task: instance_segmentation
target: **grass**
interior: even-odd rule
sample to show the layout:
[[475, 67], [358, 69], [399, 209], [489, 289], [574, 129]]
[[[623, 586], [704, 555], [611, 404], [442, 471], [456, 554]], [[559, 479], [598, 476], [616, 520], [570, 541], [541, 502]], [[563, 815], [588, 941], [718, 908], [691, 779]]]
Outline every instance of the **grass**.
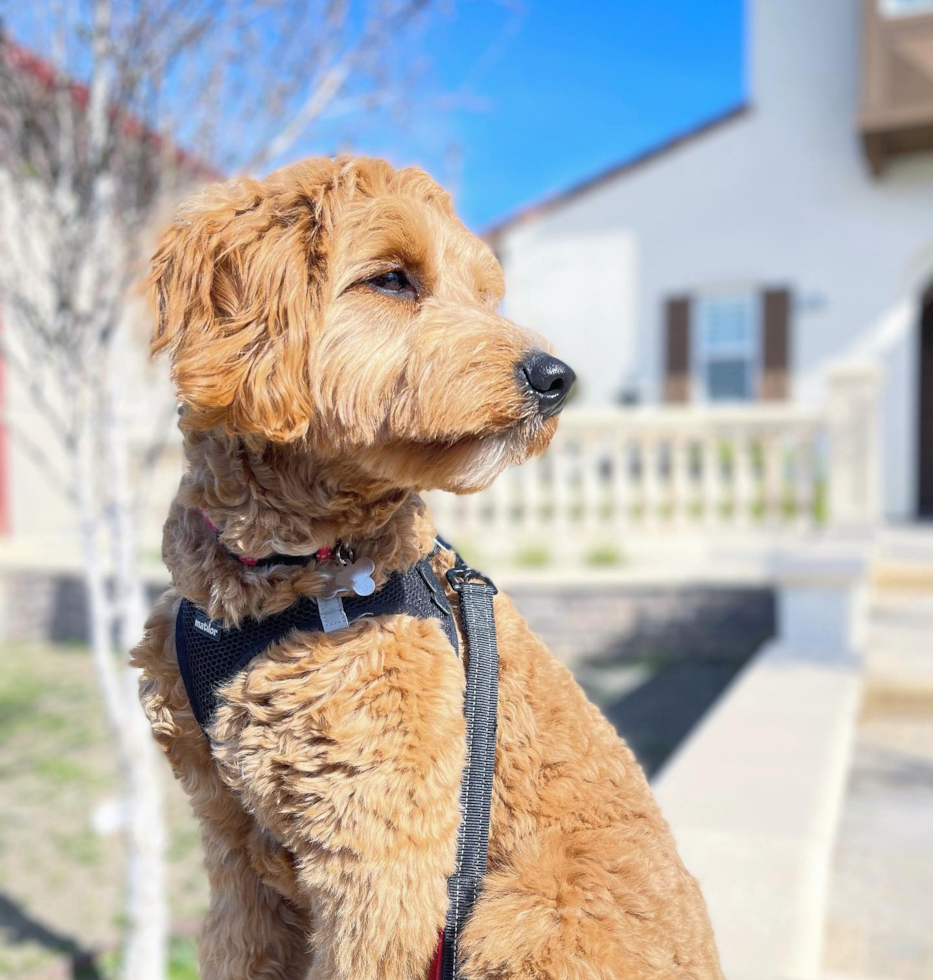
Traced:
[[[193, 938], [187, 937], [174, 937], [169, 948], [168, 975], [168, 980], [198, 980], [199, 973], [197, 965], [196, 944]], [[96, 965], [100, 974], [107, 980], [118, 980], [119, 974], [119, 959], [117, 951], [109, 951], [97, 958]]]
[[539, 568], [548, 566], [551, 561], [551, 557], [549, 549], [545, 546], [541, 545], [526, 545], [518, 550], [514, 557], [515, 564], [521, 567], [530, 568]]
[[0, 740], [5, 741], [21, 729], [30, 727], [36, 723], [39, 705], [43, 694], [43, 686], [37, 678], [5, 671], [0, 674]]
[[197, 980], [198, 974], [196, 954], [196, 945], [193, 939], [187, 938], [179, 938], [174, 941], [170, 950], [169, 973], [169, 980]]
[[595, 567], [613, 567], [622, 565], [625, 561], [620, 550], [611, 545], [603, 545], [588, 552], [584, 557], [585, 563], [590, 566]]
[[[115, 976], [122, 920], [123, 847], [119, 834], [101, 835], [94, 830], [94, 811], [119, 797], [117, 769], [88, 654], [78, 645], [9, 644], [0, 650], [0, 778], [3, 782], [3, 816], [0, 820], [0, 977], [24, 980], [96, 975], [90, 970], [62, 965], [93, 950], [111, 950], [96, 961], [99, 976]], [[207, 891], [196, 824], [183, 795], [165, 765], [163, 772], [169, 827], [168, 873], [173, 919], [189, 934], [206, 906]], [[194, 941], [179, 937], [171, 946], [171, 980], [190, 980], [197, 975]]]

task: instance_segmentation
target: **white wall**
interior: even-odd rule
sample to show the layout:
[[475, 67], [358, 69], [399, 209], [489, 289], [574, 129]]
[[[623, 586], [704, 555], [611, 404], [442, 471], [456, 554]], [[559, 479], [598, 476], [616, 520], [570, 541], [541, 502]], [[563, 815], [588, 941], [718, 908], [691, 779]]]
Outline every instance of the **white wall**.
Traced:
[[[571, 230], [535, 240], [529, 248], [514, 249], [508, 263], [508, 313], [514, 320], [533, 327], [558, 343], [559, 353], [580, 347], [589, 351], [585, 375], [579, 378], [576, 399], [597, 404], [615, 400], [626, 378], [639, 375], [637, 339], [640, 268], [637, 237], [624, 228], [606, 228], [580, 234]], [[592, 264], [594, 254], [598, 256], [595, 270]]]
[[871, 178], [861, 152], [856, 127], [860, 61], [860, 4], [852, 0], [755, 0], [749, 8], [750, 112], [648, 164], [503, 232], [496, 244], [508, 278], [506, 313], [548, 335], [581, 377], [581, 398], [591, 405], [611, 402], [630, 373], [638, 374], [647, 399], [659, 398], [663, 359], [662, 304], [667, 295], [737, 281], [791, 287], [796, 298], [793, 320], [793, 398], [814, 402], [823, 398], [823, 372], [827, 363], [866, 348], [892, 371], [885, 390], [883, 432], [888, 455], [884, 496], [887, 513], [906, 517], [914, 507], [915, 388], [913, 350], [916, 339], [916, 317], [902, 313], [933, 274], [933, 155], [914, 157], [892, 167], [879, 182]]

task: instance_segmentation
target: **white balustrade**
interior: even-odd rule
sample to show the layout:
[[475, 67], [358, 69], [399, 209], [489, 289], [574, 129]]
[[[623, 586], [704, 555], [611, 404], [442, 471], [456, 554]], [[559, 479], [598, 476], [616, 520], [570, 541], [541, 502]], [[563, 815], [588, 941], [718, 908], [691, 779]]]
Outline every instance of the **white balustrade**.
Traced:
[[868, 525], [877, 519], [878, 446], [874, 433], [876, 414], [872, 379], [851, 369], [831, 378], [829, 410], [790, 404], [758, 404], [742, 406], [651, 406], [566, 410], [547, 454], [501, 475], [491, 490], [459, 499], [438, 492], [428, 497], [438, 528], [479, 550], [508, 554], [518, 549], [550, 549], [554, 561], [572, 540], [576, 549], [620, 549], [639, 533], [652, 537], [682, 533], [717, 534], [728, 532], [786, 534], [836, 526]]

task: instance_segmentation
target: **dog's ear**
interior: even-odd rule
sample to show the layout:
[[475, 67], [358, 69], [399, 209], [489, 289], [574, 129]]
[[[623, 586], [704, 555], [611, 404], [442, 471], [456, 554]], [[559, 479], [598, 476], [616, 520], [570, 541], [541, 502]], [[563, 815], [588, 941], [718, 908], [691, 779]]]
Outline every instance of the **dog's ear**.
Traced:
[[270, 179], [263, 182], [242, 180], [212, 187], [186, 204], [164, 236], [154, 257], [150, 279], [158, 314], [151, 349], [171, 354], [173, 376], [180, 400], [187, 406], [184, 425], [202, 429], [221, 427], [235, 434], [255, 433], [280, 443], [302, 436], [307, 429], [312, 412], [309, 372], [311, 338], [320, 310], [326, 258], [322, 242], [326, 192], [322, 182], [308, 181], [285, 183]]

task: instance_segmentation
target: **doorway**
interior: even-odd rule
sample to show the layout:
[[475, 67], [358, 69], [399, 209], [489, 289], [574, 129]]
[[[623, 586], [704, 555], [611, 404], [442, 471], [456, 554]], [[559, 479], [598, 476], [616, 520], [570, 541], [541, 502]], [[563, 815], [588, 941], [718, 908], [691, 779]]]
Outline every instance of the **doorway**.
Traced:
[[918, 349], [919, 373], [918, 420], [918, 517], [933, 519], [933, 286], [924, 296], [921, 314]]

